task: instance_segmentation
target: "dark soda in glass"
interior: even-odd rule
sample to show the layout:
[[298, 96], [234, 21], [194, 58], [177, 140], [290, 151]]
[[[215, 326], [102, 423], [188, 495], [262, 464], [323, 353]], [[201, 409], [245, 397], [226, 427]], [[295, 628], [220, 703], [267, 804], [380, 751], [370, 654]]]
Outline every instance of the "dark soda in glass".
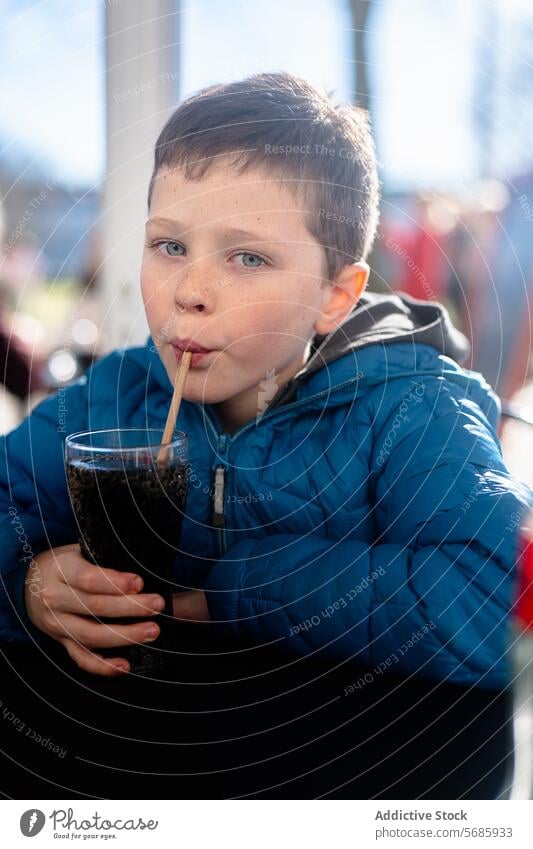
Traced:
[[[157, 463], [163, 432], [159, 430], [122, 429], [79, 433], [67, 437], [65, 450], [68, 487], [71, 501], [78, 525], [81, 553], [89, 561], [103, 567], [140, 574], [144, 582], [142, 593], [158, 593], [165, 599], [165, 608], [161, 614], [143, 617], [140, 609], [140, 617], [115, 619], [116, 624], [126, 624], [152, 618], [158, 623], [161, 633], [154, 642], [97, 650], [105, 656], [124, 656], [131, 662], [132, 672], [142, 675], [161, 673], [172, 656], [175, 627], [172, 616], [173, 570], [178, 550], [187, 495], [189, 471], [186, 433], [178, 432], [165, 448], [164, 466]], [[114, 620], [102, 619], [111, 629]]]

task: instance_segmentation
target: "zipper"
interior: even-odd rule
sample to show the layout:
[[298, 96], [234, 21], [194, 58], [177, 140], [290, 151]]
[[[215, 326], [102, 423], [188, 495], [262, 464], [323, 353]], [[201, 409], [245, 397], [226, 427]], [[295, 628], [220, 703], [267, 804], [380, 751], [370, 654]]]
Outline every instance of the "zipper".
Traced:
[[218, 465], [215, 470], [215, 479], [213, 499], [212, 524], [214, 528], [217, 536], [219, 556], [223, 556], [227, 551], [227, 539], [225, 521], [226, 523], [225, 506], [225, 481], [226, 467], [222, 465]]
[[227, 455], [228, 445], [230, 438], [229, 434], [223, 433], [219, 434], [209, 416], [206, 417], [217, 439], [217, 446], [213, 463], [214, 477], [214, 483], [212, 501], [212, 508], [211, 523], [216, 532], [219, 556], [223, 556], [227, 551], [226, 518], [225, 503], [226, 505], [226, 478], [227, 464], [223, 459], [221, 463], [218, 455]]
[[225, 467], [220, 465], [215, 468], [215, 479], [213, 501], [212, 523], [215, 528], [223, 527], [225, 523], [224, 504], [225, 476]]

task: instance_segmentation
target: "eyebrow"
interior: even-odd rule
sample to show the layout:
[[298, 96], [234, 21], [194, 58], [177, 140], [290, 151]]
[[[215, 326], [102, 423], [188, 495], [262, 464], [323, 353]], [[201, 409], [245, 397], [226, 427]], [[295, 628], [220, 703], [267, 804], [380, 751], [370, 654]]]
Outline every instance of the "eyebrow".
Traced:
[[[224, 234], [233, 238], [238, 238], [252, 239], [259, 242], [266, 241], [287, 241], [283, 237], [275, 234], [255, 233], [252, 231], [241, 228], [232, 227], [224, 225], [223, 230]], [[156, 217], [146, 220], [146, 226], [154, 225], [160, 225], [168, 227], [172, 229], [176, 232], [183, 232], [183, 227], [177, 219], [173, 219], [161, 217]]]

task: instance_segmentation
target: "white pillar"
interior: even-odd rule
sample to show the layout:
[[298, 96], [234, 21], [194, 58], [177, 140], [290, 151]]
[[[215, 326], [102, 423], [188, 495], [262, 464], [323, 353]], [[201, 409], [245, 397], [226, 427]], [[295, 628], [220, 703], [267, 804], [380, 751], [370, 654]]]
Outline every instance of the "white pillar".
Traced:
[[101, 350], [105, 352], [119, 346], [144, 343], [148, 331], [143, 311], [139, 285], [144, 226], [147, 215], [147, 190], [153, 164], [153, 147], [160, 129], [178, 102], [179, 35], [179, 0], [127, 0], [107, 0], [105, 5], [106, 99], [106, 141], [107, 155], [101, 226], [103, 254], [101, 271], [102, 300]]

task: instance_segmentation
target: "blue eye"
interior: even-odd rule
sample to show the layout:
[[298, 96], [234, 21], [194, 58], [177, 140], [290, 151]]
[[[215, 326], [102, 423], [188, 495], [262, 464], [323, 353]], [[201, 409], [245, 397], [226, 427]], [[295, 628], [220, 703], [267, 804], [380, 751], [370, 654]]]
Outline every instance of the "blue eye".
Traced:
[[265, 260], [261, 257], [255, 254], [251, 253], [243, 253], [234, 255], [242, 258], [244, 267], [247, 268], [258, 268], [262, 266], [260, 265], [266, 264]]
[[183, 246], [177, 242], [167, 241], [163, 241], [158, 244], [157, 247], [165, 256], [173, 257], [182, 256], [184, 255], [178, 251], [184, 250]]
[[[173, 258], [185, 256], [185, 248], [180, 243], [168, 240], [163, 240], [159, 242], [153, 243], [148, 247], [156, 247], [159, 252], [165, 256]], [[268, 265], [267, 261], [257, 254], [242, 251], [239, 253], [235, 254], [233, 258], [242, 258], [242, 267], [249, 269], [256, 269]]]

